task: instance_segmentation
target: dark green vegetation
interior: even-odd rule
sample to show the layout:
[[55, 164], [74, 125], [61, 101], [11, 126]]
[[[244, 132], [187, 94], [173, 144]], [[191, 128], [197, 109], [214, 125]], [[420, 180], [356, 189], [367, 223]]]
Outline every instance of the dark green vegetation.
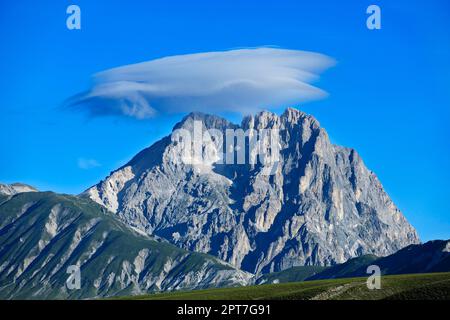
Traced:
[[363, 256], [351, 259], [344, 263], [329, 267], [324, 270], [323, 271], [308, 278], [308, 280], [331, 279], [349, 277], [353, 275], [356, 270], [364, 269], [364, 274], [358, 274], [358, 276], [362, 276], [366, 274], [365, 272], [368, 265], [374, 264], [378, 257], [371, 255], [363, 255]]
[[7, 195], [1, 194], [0, 195], [0, 204], [1, 204], [9, 198]]
[[449, 240], [434, 240], [423, 244], [411, 245], [404, 248], [389, 256], [380, 258], [372, 255], [365, 255], [357, 258], [351, 259], [344, 263], [333, 266], [307, 279], [308, 280], [329, 279], [333, 278], [354, 277], [365, 276], [368, 265], [377, 265], [381, 270], [382, 274], [387, 274], [391, 275], [398, 274], [429, 273], [442, 272], [450, 272], [450, 263]]
[[[0, 198], [0, 298], [6, 299], [35, 298], [81, 298], [105, 296], [138, 294], [163, 290], [203, 288], [214, 286], [224, 286], [232, 284], [226, 274], [234, 269], [207, 255], [189, 252], [166, 243], [156, 241], [140, 235], [119, 221], [104, 208], [90, 200], [72, 196], [55, 194], [50, 192], [33, 192]], [[81, 289], [69, 291], [64, 284], [69, 276], [66, 272], [69, 265], [81, 265]], [[217, 279], [213, 277], [221, 272], [226, 273]]]
[[424, 244], [412, 245], [406, 247], [389, 256], [380, 258], [373, 255], [365, 255], [351, 259], [344, 263], [325, 268], [326, 267], [315, 267], [311, 266], [295, 267], [279, 272], [266, 274], [257, 279], [256, 284], [269, 283], [280, 283], [301, 281], [308, 280], [318, 280], [333, 279], [355, 277], [363, 277], [367, 275], [367, 268], [371, 265], [376, 265], [380, 267], [381, 273], [386, 275], [403, 274], [423, 273], [446, 272], [450, 272], [450, 255], [449, 240], [434, 240]]
[[265, 274], [258, 278], [256, 282], [258, 284], [271, 283], [275, 283], [296, 282], [303, 281], [319, 273], [328, 268], [321, 266], [299, 266], [297, 267], [293, 267], [283, 271]]
[[352, 278], [309, 281], [294, 283], [271, 284], [234, 288], [199, 290], [187, 292], [178, 292], [129, 297], [125, 297], [120, 299], [139, 299], [148, 300], [152, 299], [193, 300], [229, 300], [238, 299], [249, 300], [272, 299], [305, 300], [315, 299], [320, 300], [352, 300], [409, 299], [419, 299], [450, 300], [450, 273], [432, 273], [428, 274], [416, 274], [383, 276], [381, 280], [381, 290], [369, 290], [366, 285], [367, 278]]
[[[364, 276], [367, 266], [372, 264], [378, 257], [371, 255], [365, 255], [363, 256], [351, 259], [344, 263], [329, 267], [317, 266], [303, 266], [293, 267], [280, 272], [270, 273], [263, 275], [257, 279], [256, 284], [273, 283], [300, 282], [298, 281], [310, 280], [331, 279], [360, 276]], [[360, 270], [364, 270], [364, 272], [356, 275], [354, 273]]]

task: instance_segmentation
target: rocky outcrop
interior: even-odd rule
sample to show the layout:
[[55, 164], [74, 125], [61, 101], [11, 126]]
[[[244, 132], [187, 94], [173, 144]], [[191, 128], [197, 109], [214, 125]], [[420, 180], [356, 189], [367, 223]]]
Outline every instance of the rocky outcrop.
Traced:
[[[192, 141], [180, 141], [176, 131], [138, 154], [127, 164], [114, 172], [103, 181], [87, 190], [84, 194], [114, 212], [124, 222], [148, 234], [160, 236], [182, 248], [214, 255], [239, 268], [255, 273], [274, 272], [301, 265], [333, 265], [364, 254], [388, 255], [408, 245], [419, 242], [418, 235], [383, 189], [376, 175], [367, 168], [355, 150], [331, 144], [326, 132], [313, 117], [290, 107], [280, 116], [266, 111], [245, 118], [239, 126], [218, 117], [196, 113], [188, 115], [173, 129], [183, 129], [192, 134]], [[234, 151], [235, 163], [222, 163], [220, 156], [230, 146], [217, 143], [217, 139], [201, 139], [200, 148], [195, 145], [195, 125], [204, 130], [212, 128], [217, 135], [231, 129], [250, 132], [244, 146], [249, 147], [252, 133], [267, 129], [277, 131], [279, 155], [277, 163], [252, 163], [248, 154], [243, 163], [238, 163], [238, 150]], [[260, 148], [273, 150], [274, 146], [262, 140]], [[191, 161], [182, 161], [187, 154]], [[197, 156], [203, 156], [203, 161], [198, 161]]]
[[27, 192], [36, 192], [39, 191], [35, 188], [29, 185], [21, 183], [5, 184], [0, 183], [0, 194], [5, 195], [13, 195], [18, 193]]

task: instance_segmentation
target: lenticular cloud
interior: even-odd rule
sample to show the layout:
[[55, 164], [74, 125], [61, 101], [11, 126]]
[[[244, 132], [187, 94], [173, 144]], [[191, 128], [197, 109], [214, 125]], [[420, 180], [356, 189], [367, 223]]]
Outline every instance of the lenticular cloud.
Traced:
[[263, 108], [281, 107], [326, 97], [326, 92], [312, 85], [320, 73], [334, 64], [332, 59], [324, 55], [311, 52], [270, 48], [256, 48], [172, 56], [141, 63], [119, 67], [101, 72], [94, 76], [94, 84], [89, 91], [73, 97], [70, 101], [69, 105], [88, 111], [92, 116], [107, 115], [121, 115], [142, 119], [154, 117], [160, 113], [168, 113], [194, 111], [218, 112], [223, 111], [246, 113], [253, 112]]

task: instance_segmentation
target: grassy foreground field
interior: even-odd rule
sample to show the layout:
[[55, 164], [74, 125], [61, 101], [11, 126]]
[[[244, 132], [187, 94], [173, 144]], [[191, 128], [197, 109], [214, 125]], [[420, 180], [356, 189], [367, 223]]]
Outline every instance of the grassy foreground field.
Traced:
[[213, 289], [166, 293], [137, 296], [122, 297], [118, 299], [152, 300], [157, 299], [184, 300], [262, 300], [266, 299], [307, 300], [369, 300], [388, 299], [411, 300], [421, 299], [432, 300], [450, 300], [450, 273], [433, 273], [429, 274], [414, 274], [381, 276], [381, 290], [369, 290], [366, 285], [366, 278], [353, 278], [309, 281], [292, 283], [272, 284], [232, 288]]

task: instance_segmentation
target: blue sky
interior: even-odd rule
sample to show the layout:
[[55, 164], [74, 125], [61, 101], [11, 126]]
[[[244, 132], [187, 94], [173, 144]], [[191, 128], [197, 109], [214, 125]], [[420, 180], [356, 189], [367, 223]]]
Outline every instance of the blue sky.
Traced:
[[[394, 201], [418, 230], [422, 240], [450, 237], [450, 194], [448, 185], [450, 160], [449, 124], [450, 113], [450, 3], [446, 0], [422, 1], [298, 1], [104, 1], [96, 0], [50, 1], [7, 1], [0, 4], [0, 88], [0, 141], [2, 148], [0, 156], [0, 181], [8, 183], [18, 181], [29, 183], [41, 189], [69, 193], [78, 193], [100, 180], [143, 148], [169, 133], [182, 114], [164, 115], [154, 119], [140, 121], [118, 117], [92, 117], [60, 108], [65, 99], [90, 87], [92, 74], [106, 69], [172, 55], [272, 45], [287, 49], [306, 50], [325, 54], [337, 60], [336, 66], [325, 72], [316, 84], [329, 93], [329, 98], [296, 106], [315, 116], [327, 130], [333, 142], [354, 148], [360, 153], [368, 167], [375, 172]], [[366, 8], [371, 4], [380, 5], [382, 12], [382, 29], [371, 31], [366, 28]], [[82, 30], [66, 29], [66, 7], [71, 4], [79, 4], [82, 14]], [[229, 119], [239, 122], [240, 114], [226, 114]]]

